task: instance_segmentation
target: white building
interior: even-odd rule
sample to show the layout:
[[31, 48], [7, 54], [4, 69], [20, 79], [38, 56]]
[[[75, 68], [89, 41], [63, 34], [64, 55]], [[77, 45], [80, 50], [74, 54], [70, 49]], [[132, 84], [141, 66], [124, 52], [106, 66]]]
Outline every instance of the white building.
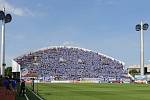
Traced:
[[[135, 65], [131, 65], [127, 68], [128, 70], [128, 74], [130, 70], [136, 69], [138, 73], [139, 71], [140, 73], [140, 65], [136, 64]], [[144, 74], [147, 75], [149, 74], [150, 76], [150, 64], [145, 64], [144, 70]]]

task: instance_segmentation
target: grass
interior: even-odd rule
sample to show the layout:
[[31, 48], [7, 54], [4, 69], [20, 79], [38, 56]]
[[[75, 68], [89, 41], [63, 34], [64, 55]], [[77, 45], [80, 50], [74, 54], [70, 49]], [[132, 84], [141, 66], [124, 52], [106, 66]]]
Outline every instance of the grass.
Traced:
[[39, 84], [39, 95], [46, 100], [150, 100], [150, 95], [149, 97], [150, 89], [150, 85], [144, 84]]
[[28, 96], [29, 100], [40, 100], [35, 96], [37, 95], [34, 95], [28, 88], [26, 91], [26, 95]]
[[[26, 88], [26, 94], [29, 99], [30, 100], [39, 100], [30, 90]], [[18, 91], [16, 95], [16, 100], [26, 100], [25, 96], [21, 96], [23, 95], [19, 96], [19, 93], [20, 87], [18, 83], [17, 88]], [[1, 99], [0, 98], [0, 100], [1, 100]]]
[[[150, 95], [149, 97], [150, 91], [150, 85], [148, 84], [82, 84], [84, 83], [80, 84], [56, 84], [50, 83], [52, 84], [45, 84], [42, 83], [38, 84], [39, 91], [38, 92], [41, 97], [45, 99], [43, 100], [150, 100]], [[38, 100], [38, 98], [30, 91], [28, 89], [26, 93], [29, 98], [29, 100]], [[17, 97], [17, 99], [15, 100], [25, 100], [25, 98], [21, 97]], [[32, 88], [30, 87], [32, 86], [28, 85], [29, 88]], [[36, 88], [36, 85], [35, 86]]]
[[19, 96], [20, 86], [18, 82], [17, 87], [17, 91], [16, 96], [16, 100], [26, 100], [26, 98], [25, 97], [21, 95], [22, 96]]

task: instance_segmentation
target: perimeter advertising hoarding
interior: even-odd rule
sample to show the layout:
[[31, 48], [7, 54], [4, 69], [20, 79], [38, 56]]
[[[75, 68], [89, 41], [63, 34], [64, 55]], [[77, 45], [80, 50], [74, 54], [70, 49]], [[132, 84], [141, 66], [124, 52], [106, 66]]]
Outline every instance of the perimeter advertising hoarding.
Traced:
[[135, 81], [133, 82], [138, 83], [147, 83], [147, 76], [145, 75], [135, 75]]
[[147, 79], [146, 75], [135, 75], [135, 80], [146, 80]]

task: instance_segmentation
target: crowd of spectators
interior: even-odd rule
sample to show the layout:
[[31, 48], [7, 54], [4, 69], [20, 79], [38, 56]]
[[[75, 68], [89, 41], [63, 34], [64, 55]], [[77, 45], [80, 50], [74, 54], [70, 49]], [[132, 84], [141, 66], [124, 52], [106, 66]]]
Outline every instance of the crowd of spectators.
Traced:
[[124, 67], [123, 63], [117, 60], [107, 56], [103, 55], [102, 54], [93, 52], [89, 50], [85, 50], [81, 48], [67, 47], [52, 47], [54, 48], [49, 48], [40, 50], [26, 54], [22, 56], [15, 58], [14, 60], [21, 66], [22, 76], [29, 76], [36, 75], [42, 79], [45, 80], [53, 80], [51, 79], [58, 80], [81, 80], [85, 78], [97, 78], [102, 81], [108, 81], [111, 79], [121, 80], [122, 77], [124, 73]]
[[12, 90], [12, 91], [16, 92], [16, 84], [17, 84], [15, 79], [14, 79], [9, 76], [3, 77], [0, 75], [0, 87], [3, 87], [8, 90]]

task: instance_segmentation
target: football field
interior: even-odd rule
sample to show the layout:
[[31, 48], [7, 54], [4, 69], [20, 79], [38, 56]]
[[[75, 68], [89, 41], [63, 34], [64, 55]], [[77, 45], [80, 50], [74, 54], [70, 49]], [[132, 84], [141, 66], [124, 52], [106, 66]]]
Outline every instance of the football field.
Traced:
[[150, 85], [148, 84], [82, 84], [59, 84], [44, 84], [42, 83], [38, 85], [39, 92], [38, 90], [40, 96], [46, 100], [150, 100]]

